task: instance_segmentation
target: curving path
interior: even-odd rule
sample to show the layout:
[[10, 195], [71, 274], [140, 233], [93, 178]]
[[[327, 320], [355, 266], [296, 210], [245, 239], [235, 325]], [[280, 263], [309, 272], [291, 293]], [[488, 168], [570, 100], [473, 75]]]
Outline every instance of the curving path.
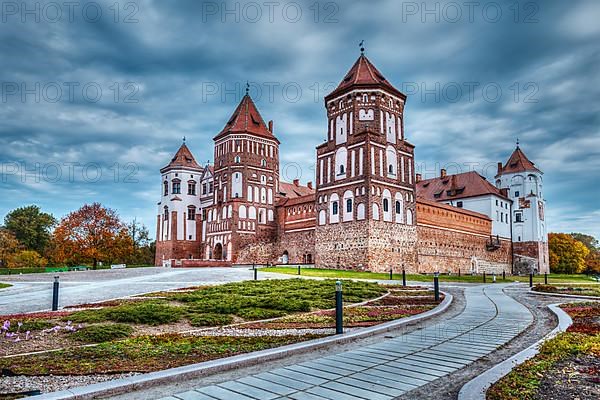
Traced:
[[161, 400], [252, 400], [290, 399], [301, 400], [348, 400], [352, 399], [379, 400], [391, 399], [464, 367], [508, 342], [528, 327], [534, 319], [527, 308], [507, 295], [502, 290], [506, 285], [496, 284], [484, 286], [473, 286], [465, 289], [466, 307], [462, 313], [440, 324], [432, 325], [376, 344], [249, 376], [164, 397]]

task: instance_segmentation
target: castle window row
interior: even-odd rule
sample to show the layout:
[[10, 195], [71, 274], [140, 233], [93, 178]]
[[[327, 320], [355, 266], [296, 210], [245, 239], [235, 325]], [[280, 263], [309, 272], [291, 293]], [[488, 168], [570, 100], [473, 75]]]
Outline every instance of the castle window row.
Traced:
[[253, 140], [243, 139], [230, 139], [216, 146], [215, 147], [215, 156], [218, 157], [230, 153], [244, 153], [255, 154], [267, 157], [277, 157], [278, 150], [277, 146], [258, 142]]

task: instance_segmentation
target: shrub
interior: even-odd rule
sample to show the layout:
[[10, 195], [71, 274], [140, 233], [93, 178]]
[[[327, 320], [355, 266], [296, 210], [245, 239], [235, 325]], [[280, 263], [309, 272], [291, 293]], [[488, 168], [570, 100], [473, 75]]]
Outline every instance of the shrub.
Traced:
[[97, 343], [106, 342], [127, 337], [133, 333], [133, 329], [131, 326], [124, 324], [104, 324], [100, 325], [93, 325], [85, 327], [71, 334], [72, 337], [76, 340], [88, 343]]
[[274, 318], [280, 317], [286, 315], [285, 311], [265, 309], [263, 308], [253, 308], [247, 308], [243, 309], [235, 314], [247, 320], [258, 320]]
[[195, 314], [189, 317], [190, 323], [193, 326], [207, 326], [207, 327], [227, 325], [233, 323], [233, 316], [226, 314], [204, 313], [206, 314]]
[[123, 304], [116, 307], [110, 307], [97, 310], [85, 310], [74, 313], [64, 318], [80, 323], [93, 323], [109, 321], [124, 323], [128, 323], [152, 325], [159, 325], [178, 321], [181, 318], [182, 312], [181, 308], [161, 303], [153, 302], [145, 302], [134, 304]]

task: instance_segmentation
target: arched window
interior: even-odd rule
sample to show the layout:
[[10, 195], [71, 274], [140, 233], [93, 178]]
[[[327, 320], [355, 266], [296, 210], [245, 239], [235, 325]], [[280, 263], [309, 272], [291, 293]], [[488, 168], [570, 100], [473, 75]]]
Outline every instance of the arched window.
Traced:
[[347, 156], [347, 149], [344, 147], [340, 147], [335, 154], [335, 162], [336, 174], [335, 179], [340, 179], [345, 178], [346, 174]]
[[383, 201], [383, 210], [384, 212], [388, 212], [389, 210], [389, 200], [386, 198], [384, 198]]
[[339, 168], [339, 175], [341, 175], [345, 174], [345, 170], [344, 165], [340, 165]]
[[391, 203], [392, 199], [391, 193], [387, 188], [383, 190], [382, 196], [383, 216], [383, 220], [387, 222], [392, 222], [393, 218], [392, 217]]
[[167, 206], [165, 206], [164, 209], [164, 213], [163, 218], [165, 221], [169, 220], [169, 211]]
[[325, 225], [326, 223], [326, 214], [325, 210], [321, 210], [319, 213], [319, 225]]
[[352, 199], [346, 199], [346, 212], [348, 213], [352, 213], [353, 206], [353, 202]]
[[395, 212], [396, 214], [400, 214], [402, 212], [401, 208], [401, 204], [400, 201], [396, 200], [395, 205]]
[[248, 218], [253, 220], [256, 219], [256, 208], [254, 206], [250, 206], [248, 209]]
[[242, 205], [239, 208], [238, 215], [239, 213], [239, 218], [243, 219], [247, 218], [247, 210], [246, 206]]
[[267, 162], [266, 159], [262, 159], [261, 161], [261, 165], [262, 167], [266, 167], [267, 166]]
[[169, 188], [168, 181], [165, 180], [164, 183], [164, 196], [167, 196], [169, 193]]
[[407, 222], [406, 220], [407, 225], [413, 225], [413, 215], [412, 210], [408, 209], [407, 210]]
[[373, 220], [378, 220], [380, 219], [379, 210], [379, 205], [377, 204], [373, 204], [372, 211], [373, 216]]
[[336, 193], [332, 193], [330, 197], [329, 206], [329, 223], [338, 223], [340, 219], [339, 198], [339, 197]]
[[338, 209], [338, 202], [336, 201], [332, 203], [332, 214], [334, 215], [338, 215], [339, 210]]
[[179, 180], [173, 180], [172, 185], [172, 193], [175, 194], [180, 194], [181, 192], [181, 184]]
[[386, 159], [388, 167], [387, 169], [388, 175], [388, 177], [395, 178], [397, 174], [396, 170], [397, 170], [398, 161], [397, 157], [397, 153], [394, 147], [392, 146], [388, 146], [386, 150]]
[[364, 203], [361, 203], [357, 205], [357, 220], [364, 220], [365, 218], [365, 207]]
[[240, 156], [236, 156], [235, 159], [235, 163], [239, 163], [241, 162], [241, 158]]

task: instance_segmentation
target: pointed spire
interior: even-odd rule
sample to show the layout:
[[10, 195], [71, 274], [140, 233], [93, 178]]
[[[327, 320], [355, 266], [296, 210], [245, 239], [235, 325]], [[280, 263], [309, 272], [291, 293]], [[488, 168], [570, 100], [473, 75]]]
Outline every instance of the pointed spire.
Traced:
[[161, 171], [162, 172], [172, 169], [189, 169], [202, 171], [202, 167], [197, 163], [193, 155], [190, 150], [185, 143], [185, 136], [183, 139], [184, 141], [168, 165], [162, 168]]
[[361, 54], [337, 87], [337, 88], [325, 97], [326, 101], [343, 94], [348, 91], [356, 89], [383, 89], [405, 100], [407, 96], [395, 88], [379, 71], [364, 54], [364, 40], [360, 44]]
[[[213, 139], [215, 140], [229, 133], [247, 133], [271, 139], [277, 140], [264, 121], [255, 104], [249, 94], [246, 94], [242, 99], [240, 103], [221, 132]], [[249, 91], [249, 84], [247, 89]]]

